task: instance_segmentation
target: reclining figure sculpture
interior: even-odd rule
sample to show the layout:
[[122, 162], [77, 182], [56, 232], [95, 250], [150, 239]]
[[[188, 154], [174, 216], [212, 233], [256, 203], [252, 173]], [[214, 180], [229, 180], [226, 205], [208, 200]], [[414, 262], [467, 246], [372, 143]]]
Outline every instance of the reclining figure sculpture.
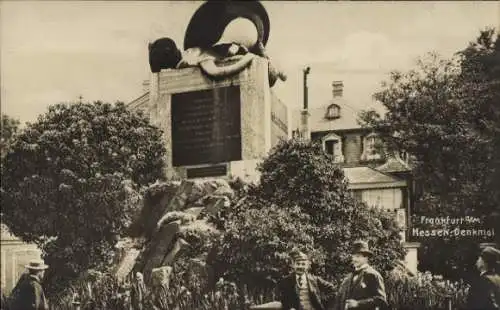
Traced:
[[175, 42], [171, 39], [166, 37], [158, 39], [154, 42], [149, 44], [149, 63], [153, 73], [159, 72], [163, 69], [176, 69], [199, 66], [204, 73], [213, 79], [224, 78], [238, 73], [250, 65], [254, 57], [263, 57], [269, 60], [269, 83], [272, 88], [278, 79], [286, 81], [286, 75], [280, 70], [273, 66], [265, 50], [265, 46], [269, 36], [270, 23], [266, 10], [260, 2], [256, 1], [206, 1], [192, 16], [185, 34], [183, 53], [179, 50]]

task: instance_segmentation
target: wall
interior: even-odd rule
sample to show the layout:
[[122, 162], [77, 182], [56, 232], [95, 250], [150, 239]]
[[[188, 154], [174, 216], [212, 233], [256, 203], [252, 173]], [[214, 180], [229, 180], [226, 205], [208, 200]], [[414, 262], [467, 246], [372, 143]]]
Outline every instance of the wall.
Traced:
[[5, 225], [2, 224], [2, 228], [0, 244], [1, 262], [0, 266], [1, 270], [1, 289], [4, 294], [9, 294], [12, 289], [15, 285], [20, 276], [25, 270], [25, 265], [29, 263], [30, 260], [36, 259], [40, 259], [41, 252], [36, 245], [23, 242], [9, 233]]
[[278, 142], [280, 138], [283, 139], [288, 139], [288, 126], [289, 128], [287, 106], [282, 102], [278, 98], [272, 91], [271, 93], [271, 147], [275, 146]]
[[381, 208], [392, 211], [397, 209], [404, 208], [403, 193], [401, 188], [386, 188], [382, 189], [366, 189], [362, 190], [361, 194], [361, 198], [368, 206]]
[[[343, 138], [342, 139], [342, 150], [345, 164], [354, 165], [360, 163], [360, 160], [363, 149], [362, 142], [362, 136], [365, 132], [362, 130], [354, 130], [352, 131], [330, 131]], [[312, 140], [318, 140], [330, 133], [331, 132], [315, 132], [311, 133]]]
[[345, 163], [350, 164], [359, 163], [362, 152], [362, 140], [361, 133], [355, 132], [346, 133], [340, 134], [343, 138], [343, 151]]

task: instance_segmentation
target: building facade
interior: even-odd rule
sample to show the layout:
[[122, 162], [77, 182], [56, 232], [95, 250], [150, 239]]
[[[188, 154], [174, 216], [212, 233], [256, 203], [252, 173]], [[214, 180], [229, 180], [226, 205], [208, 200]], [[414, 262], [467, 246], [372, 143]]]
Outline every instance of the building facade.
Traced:
[[1, 263], [1, 289], [2, 293], [8, 295], [14, 287], [22, 273], [26, 271], [25, 267], [29, 262], [31, 260], [41, 258], [41, 252], [35, 244], [26, 243], [15, 236], [11, 234], [9, 230], [5, 224], [0, 223], [1, 235], [0, 241]]
[[[413, 186], [412, 170], [404, 155], [387, 152], [378, 133], [371, 129], [363, 126], [358, 121], [359, 111], [343, 98], [343, 81], [334, 81], [332, 85], [332, 99], [324, 104], [316, 106], [307, 110], [293, 112], [293, 135], [297, 136], [306, 132], [310, 133], [310, 139], [321, 143], [325, 152], [331, 156], [332, 164], [336, 164], [343, 168], [346, 178], [349, 182], [349, 186], [354, 196], [369, 206], [393, 212], [396, 219], [403, 229], [402, 238], [407, 251], [406, 264], [409, 270], [415, 273], [418, 265], [417, 254], [418, 244], [409, 241], [411, 211], [413, 207]], [[307, 120], [305, 125], [304, 113], [307, 113]], [[307, 126], [307, 130], [300, 127]]]

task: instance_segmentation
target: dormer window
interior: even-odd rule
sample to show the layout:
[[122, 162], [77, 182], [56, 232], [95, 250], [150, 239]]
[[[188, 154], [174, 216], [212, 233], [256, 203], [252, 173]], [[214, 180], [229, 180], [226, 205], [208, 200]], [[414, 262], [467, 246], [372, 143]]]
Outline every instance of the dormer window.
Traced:
[[324, 151], [331, 156], [332, 156], [335, 162], [344, 162], [344, 157], [342, 153], [342, 141], [341, 137], [338, 136], [332, 133], [322, 138], [322, 143]]
[[327, 119], [335, 119], [340, 118], [340, 106], [339, 106], [336, 104], [332, 104], [328, 106], [325, 117]]
[[378, 146], [380, 142], [380, 140], [379, 136], [375, 133], [372, 133], [364, 137], [363, 146], [363, 153], [361, 157], [361, 160], [376, 160], [381, 159], [381, 155], [379, 151]]

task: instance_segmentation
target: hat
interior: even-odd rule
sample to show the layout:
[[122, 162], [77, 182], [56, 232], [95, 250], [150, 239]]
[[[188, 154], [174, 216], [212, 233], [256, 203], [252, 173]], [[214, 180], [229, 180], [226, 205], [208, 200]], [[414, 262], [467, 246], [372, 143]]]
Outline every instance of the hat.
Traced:
[[306, 260], [309, 261], [309, 257], [304, 253], [301, 251], [297, 251], [299, 250], [292, 252], [291, 256], [294, 261], [302, 261]]
[[369, 248], [368, 242], [359, 240], [354, 242], [352, 248], [352, 253], [355, 254], [359, 253], [371, 256], [373, 253]]
[[202, 4], [193, 15], [186, 30], [184, 40], [184, 50], [195, 47], [210, 48], [221, 39], [226, 27], [234, 20], [240, 17], [251, 21], [255, 25], [258, 35], [258, 40], [265, 46], [268, 40], [270, 27], [269, 17], [264, 7], [259, 1], [208, 1]]
[[43, 260], [31, 260], [28, 265], [25, 265], [25, 268], [33, 270], [44, 270], [48, 268], [49, 268], [49, 266], [45, 264]]
[[500, 250], [490, 246], [486, 246], [482, 251], [480, 255], [486, 263], [490, 266], [497, 264], [500, 264]]

